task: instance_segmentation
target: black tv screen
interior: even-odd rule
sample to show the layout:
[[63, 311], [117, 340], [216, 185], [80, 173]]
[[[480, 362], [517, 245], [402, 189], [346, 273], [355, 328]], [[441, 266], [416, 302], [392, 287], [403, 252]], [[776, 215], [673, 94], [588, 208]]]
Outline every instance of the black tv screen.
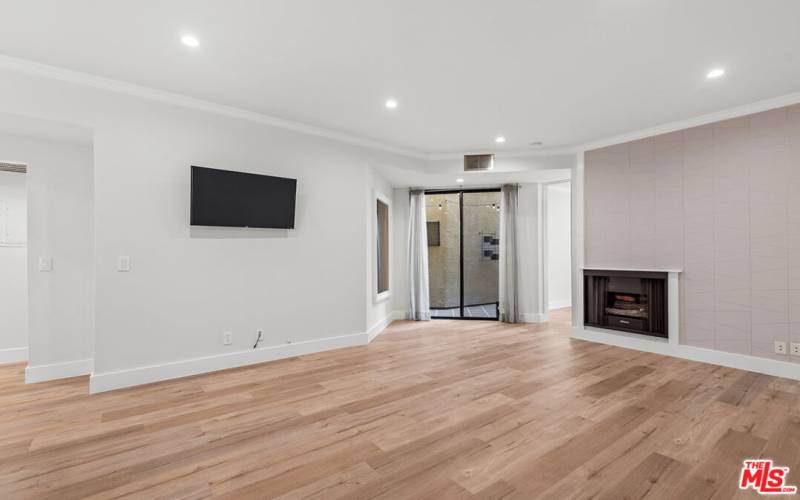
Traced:
[[296, 188], [296, 179], [278, 177], [192, 166], [191, 171], [191, 209], [190, 224], [194, 226], [216, 226], [266, 228], [294, 228]]

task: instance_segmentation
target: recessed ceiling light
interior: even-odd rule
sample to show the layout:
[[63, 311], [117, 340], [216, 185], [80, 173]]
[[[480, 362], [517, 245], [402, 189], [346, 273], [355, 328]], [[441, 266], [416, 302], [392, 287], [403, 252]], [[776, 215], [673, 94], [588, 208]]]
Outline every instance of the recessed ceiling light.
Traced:
[[505, 137], [501, 136], [497, 136], [495, 140], [496, 143], [504, 143], [506, 141]]
[[718, 78], [724, 75], [726, 71], [722, 68], [714, 68], [707, 73], [707, 78], [709, 79], [713, 79]]
[[460, 178], [456, 179], [456, 181], [459, 185], [460, 184], [464, 183], [464, 179]]
[[387, 99], [385, 103], [385, 107], [389, 109], [395, 109], [398, 107], [398, 103], [396, 99], [390, 98], [391, 99]]
[[197, 37], [191, 34], [184, 34], [181, 38], [181, 42], [188, 47], [194, 48], [198, 47], [200, 43]]
[[530, 147], [535, 147], [533, 148], [541, 147], [543, 144], [544, 143], [540, 141], [536, 141], [531, 143], [530, 142]]

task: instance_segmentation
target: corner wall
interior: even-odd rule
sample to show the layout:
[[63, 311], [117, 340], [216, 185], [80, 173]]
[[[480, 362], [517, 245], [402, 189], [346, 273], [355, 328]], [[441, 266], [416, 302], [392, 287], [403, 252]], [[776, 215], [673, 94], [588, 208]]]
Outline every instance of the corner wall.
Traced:
[[[96, 292], [93, 392], [349, 345], [363, 345], [366, 338], [367, 216], [365, 209], [366, 166], [373, 162], [403, 166], [416, 165], [417, 160], [250, 121], [79, 85], [4, 70], [0, 72], [0, 111], [86, 126], [94, 131], [95, 264]], [[296, 228], [292, 231], [189, 227], [189, 165], [199, 165], [298, 178]], [[116, 271], [118, 256], [131, 256], [131, 272]], [[258, 349], [253, 349], [257, 328], [264, 328], [264, 340]], [[222, 345], [224, 331], [233, 332], [233, 346]]]
[[[0, 286], [0, 317], [2, 321], [0, 328], [0, 363], [16, 362], [27, 360], [28, 335], [27, 302], [27, 245], [18, 245], [15, 241], [27, 241], [26, 230], [27, 221], [26, 212], [26, 174], [1, 171], [0, 176], [0, 275], [2, 279]], [[0, 161], [9, 161], [14, 159], [3, 145], [5, 142], [0, 135]], [[14, 242], [4, 242], [7, 232]]]
[[[27, 317], [28, 366], [25, 380], [33, 382], [89, 373], [91, 369], [94, 310], [94, 244], [92, 147], [85, 145], [0, 133], [0, 156], [27, 164], [27, 298], [24, 313]], [[53, 258], [53, 271], [39, 272], [38, 263], [40, 255]]]

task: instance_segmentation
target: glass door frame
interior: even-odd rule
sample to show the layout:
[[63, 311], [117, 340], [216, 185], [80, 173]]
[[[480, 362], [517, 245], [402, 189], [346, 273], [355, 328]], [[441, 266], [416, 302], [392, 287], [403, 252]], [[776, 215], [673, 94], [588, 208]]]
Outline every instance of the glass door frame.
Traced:
[[432, 319], [447, 319], [470, 320], [495, 321], [499, 321], [499, 302], [495, 306], [495, 314], [494, 318], [489, 318], [469, 317], [465, 316], [464, 294], [464, 198], [464, 193], [480, 193], [495, 192], [500, 193], [502, 189], [498, 188], [473, 188], [451, 189], [429, 189], [424, 191], [424, 195], [433, 194], [459, 194], [459, 296], [459, 317], [454, 318], [450, 317], [438, 317], [432, 316]]

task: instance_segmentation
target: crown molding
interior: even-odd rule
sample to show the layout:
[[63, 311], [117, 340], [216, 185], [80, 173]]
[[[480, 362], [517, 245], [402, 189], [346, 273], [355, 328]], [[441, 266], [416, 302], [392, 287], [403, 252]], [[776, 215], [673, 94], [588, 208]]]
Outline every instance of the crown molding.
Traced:
[[400, 155], [422, 160], [427, 159], [424, 153], [388, 144], [372, 139], [271, 116], [231, 106], [220, 104], [175, 93], [98, 76], [90, 74], [3, 55], [0, 55], [0, 69], [81, 85], [135, 97], [174, 105], [297, 132]]
[[427, 153], [388, 144], [372, 139], [325, 128], [275, 117], [231, 106], [216, 103], [179, 94], [63, 68], [12, 57], [0, 54], [0, 69], [81, 85], [135, 97], [174, 105], [301, 133], [430, 162], [462, 159], [464, 154], [481, 154], [492, 153], [498, 158], [547, 157], [574, 154], [663, 134], [800, 103], [800, 92], [789, 94], [691, 118], [667, 123], [652, 127], [572, 146], [539, 148], [535, 150], [520, 150], [500, 151], [491, 149], [468, 152]]
[[574, 148], [575, 152], [584, 152], [664, 134], [674, 132], [734, 118], [753, 114], [800, 103], [800, 92], [781, 96], [706, 114], [691, 118], [667, 123], [648, 128], [582, 144]]

